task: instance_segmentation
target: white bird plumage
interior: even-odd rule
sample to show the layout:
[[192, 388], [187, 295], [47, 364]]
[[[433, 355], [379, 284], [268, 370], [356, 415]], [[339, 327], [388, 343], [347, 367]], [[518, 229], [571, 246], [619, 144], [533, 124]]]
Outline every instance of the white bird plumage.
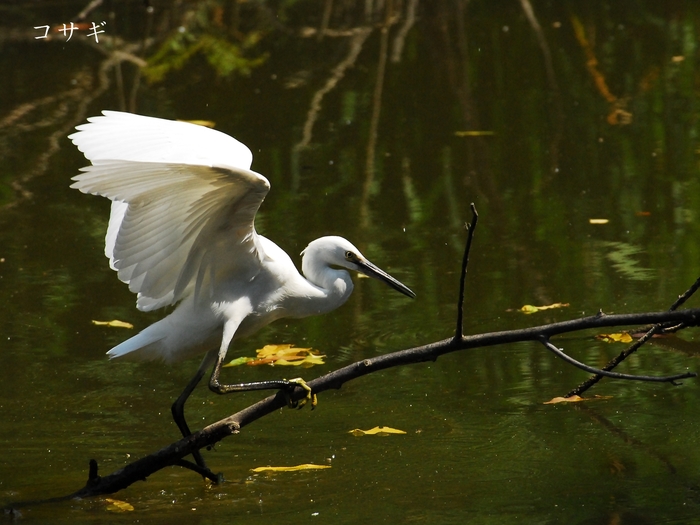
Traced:
[[[199, 371], [179, 400], [181, 411], [187, 397], [207, 368], [216, 363], [209, 387], [222, 394], [217, 375], [231, 341], [243, 337], [282, 317], [301, 317], [325, 313], [345, 303], [354, 288], [348, 272], [337, 267], [359, 271], [382, 280], [408, 297], [416, 296], [409, 289], [372, 264], [348, 240], [333, 236], [316, 239], [303, 252], [301, 276], [287, 254], [273, 242], [256, 233], [253, 219], [271, 186], [265, 177], [250, 170], [253, 155], [246, 146], [226, 134], [194, 124], [105, 110], [102, 116], [92, 117], [69, 138], [93, 165], [81, 169], [71, 187], [86, 193], [107, 197], [113, 202], [105, 242], [105, 254], [118, 276], [137, 296], [137, 309], [148, 311], [177, 303], [174, 312], [109, 351], [108, 356], [174, 361], [209, 351]], [[189, 433], [183, 418], [181, 431]]]

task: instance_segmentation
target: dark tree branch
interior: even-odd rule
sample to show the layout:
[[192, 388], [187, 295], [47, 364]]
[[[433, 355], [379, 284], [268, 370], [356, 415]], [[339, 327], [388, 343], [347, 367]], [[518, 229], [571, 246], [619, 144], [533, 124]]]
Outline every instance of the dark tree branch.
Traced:
[[[331, 389], [338, 389], [347, 382], [365, 375], [396, 366], [432, 361], [445, 354], [457, 351], [525, 341], [548, 341], [551, 336], [583, 330], [616, 326], [659, 324], [663, 327], [684, 323], [688, 326], [700, 326], [700, 309], [688, 309], [683, 311], [612, 315], [598, 314], [594, 316], [524, 329], [465, 336], [456, 340], [452, 338], [431, 344], [379, 356], [354, 363], [308, 382], [314, 393], [318, 394]], [[286, 406], [288, 401], [283, 392], [278, 392], [245, 409], [215, 423], [154, 453], [133, 462], [121, 469], [102, 477], [97, 476], [96, 464], [91, 463], [89, 480], [83, 488], [64, 498], [82, 498], [115, 493], [137, 482], [166, 467], [175, 466], [185, 466], [191, 468], [191, 463], [183, 463], [185, 457], [200, 449], [211, 446], [229, 436], [239, 433], [241, 429], [266, 415]], [[307, 391], [300, 387], [291, 394], [292, 400], [299, 400], [307, 395]], [[695, 377], [696, 373], [687, 373], [674, 377]], [[670, 381], [674, 378], [652, 378], [656, 381], [663, 380]], [[618, 378], [631, 378], [624, 374], [617, 374]], [[636, 380], [640, 376], [630, 376]], [[207, 475], [211, 480], [213, 475]]]
[[700, 278], [698, 278], [692, 286], [681, 295], [678, 298], [670, 308], [669, 311], [673, 311], [677, 310], [677, 308], [681, 306], [700, 288]]
[[555, 347], [547, 338], [541, 337], [540, 341], [546, 348], [565, 361], [572, 365], [585, 371], [607, 377], [618, 379], [632, 380], [652, 382], [669, 382], [677, 386], [676, 380], [697, 376], [695, 373], [685, 373], [672, 376], [650, 376], [623, 374], [594, 368], [584, 364], [576, 360], [564, 353], [562, 349]]
[[472, 212], [472, 222], [467, 224], [466, 227], [468, 234], [467, 240], [463, 257], [460, 278], [459, 292], [457, 306], [457, 318], [455, 336], [455, 340], [459, 340], [464, 336], [463, 327], [463, 318], [464, 302], [465, 286], [468, 263], [471, 246], [478, 219], [478, 214], [474, 203], [471, 203], [470, 207]]
[[[645, 343], [656, 334], [663, 331], [676, 331], [680, 328], [676, 326], [664, 326], [657, 324], [649, 329], [645, 334], [628, 348], [613, 359], [601, 369], [604, 371], [610, 371], [616, 367], [630, 355], [635, 352]], [[575, 395], [579, 396], [601, 380], [605, 374], [597, 373], [585, 381], [565, 395], [567, 398]], [[682, 306], [700, 287], [700, 278], [698, 278], [692, 286], [682, 294], [678, 298], [669, 309], [670, 312], [676, 311], [678, 307]]]

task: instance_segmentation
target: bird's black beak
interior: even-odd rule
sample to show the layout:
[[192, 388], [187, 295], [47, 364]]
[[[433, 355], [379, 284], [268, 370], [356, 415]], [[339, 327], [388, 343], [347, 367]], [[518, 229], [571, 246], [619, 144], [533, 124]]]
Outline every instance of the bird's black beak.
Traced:
[[375, 265], [367, 260], [358, 260], [354, 263], [358, 266], [358, 270], [368, 276], [384, 282], [401, 293], [411, 298], [415, 298], [416, 294], [403, 284]]

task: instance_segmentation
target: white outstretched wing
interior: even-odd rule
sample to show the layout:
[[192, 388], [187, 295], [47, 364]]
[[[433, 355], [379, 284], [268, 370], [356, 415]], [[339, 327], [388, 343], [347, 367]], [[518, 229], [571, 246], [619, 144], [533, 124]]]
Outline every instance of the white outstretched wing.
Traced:
[[187, 122], [174, 121], [114, 111], [103, 111], [103, 116], [92, 117], [88, 119], [89, 123], [76, 127], [79, 132], [68, 136], [88, 160], [122, 160], [146, 162], [163, 162], [209, 166], [218, 165], [249, 170], [252, 160], [252, 153], [244, 144], [221, 132]]
[[152, 310], [178, 301], [190, 294], [210, 296], [220, 283], [229, 277], [252, 278], [258, 271], [265, 256], [254, 227], [254, 217], [270, 187], [266, 178], [248, 169], [252, 156], [244, 145], [223, 133], [191, 124], [115, 112], [104, 112], [104, 116], [89, 119], [90, 123], [78, 127], [79, 132], [69, 137], [94, 165], [82, 169], [71, 187], [87, 193], [105, 196], [113, 201], [105, 251], [110, 260], [110, 265], [138, 296], [137, 307], [142, 310]]

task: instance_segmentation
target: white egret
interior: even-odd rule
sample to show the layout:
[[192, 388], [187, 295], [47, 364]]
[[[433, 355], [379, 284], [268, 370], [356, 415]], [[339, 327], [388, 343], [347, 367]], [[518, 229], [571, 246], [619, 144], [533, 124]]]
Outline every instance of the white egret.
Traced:
[[[347, 268], [381, 280], [408, 297], [416, 297], [411, 290], [367, 260], [351, 242], [334, 235], [313, 240], [302, 253], [302, 277], [287, 254], [272, 241], [256, 233], [253, 220], [271, 185], [264, 176], [249, 170], [253, 156], [246, 146], [226, 134], [194, 124], [105, 110], [102, 116], [92, 117], [69, 137], [92, 164], [73, 179], [72, 189], [109, 198], [113, 202], [104, 247], [110, 266], [137, 296], [137, 308], [144, 312], [179, 303], [172, 313], [107, 352], [111, 358], [158, 359], [170, 362], [207, 352], [199, 370], [172, 406], [173, 417], [184, 436], [191, 434], [184, 418], [184, 402], [209, 368], [213, 367], [208, 388], [217, 393], [266, 388], [290, 388], [292, 384], [286, 380], [232, 385], [221, 384], [218, 376], [231, 343], [282, 317], [302, 317], [325, 313], [346, 303], [354, 287]], [[201, 456], [196, 455], [197, 462], [204, 467]]]

